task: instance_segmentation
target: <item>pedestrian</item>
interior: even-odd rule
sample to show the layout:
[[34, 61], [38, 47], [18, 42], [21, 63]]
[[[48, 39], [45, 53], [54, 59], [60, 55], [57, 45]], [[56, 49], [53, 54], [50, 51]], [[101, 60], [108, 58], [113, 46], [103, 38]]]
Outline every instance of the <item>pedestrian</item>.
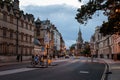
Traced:
[[34, 55], [32, 55], [32, 61], [34, 61]]
[[16, 58], [16, 59], [19, 63], [20, 56], [19, 53]]
[[43, 58], [41, 54], [39, 57], [40, 65], [43, 65]]
[[37, 54], [34, 58], [35, 64], [37, 65], [39, 61], [39, 58]]

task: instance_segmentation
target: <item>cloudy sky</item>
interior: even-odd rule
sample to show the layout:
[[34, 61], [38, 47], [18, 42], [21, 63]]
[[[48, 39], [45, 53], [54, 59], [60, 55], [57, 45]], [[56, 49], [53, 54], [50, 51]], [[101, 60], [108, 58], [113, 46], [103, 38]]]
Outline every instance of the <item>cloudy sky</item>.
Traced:
[[38, 16], [40, 19], [40, 20], [44, 20], [49, 19], [57, 28], [62, 35], [64, 40], [67, 47], [68, 49], [69, 47], [70, 46], [75, 43], [78, 36], [79, 27], [80, 27], [84, 41], [89, 41], [91, 36], [92, 35], [93, 35], [96, 25], [97, 26], [101, 25], [104, 20], [106, 20], [106, 16], [105, 18], [100, 11], [99, 11], [95, 13], [97, 14], [93, 15], [93, 19], [89, 20], [87, 25], [83, 25], [79, 24], [75, 18], [77, 11], [78, 8], [80, 8], [80, 6], [88, 1], [89, 0], [82, 0], [85, 1], [80, 3], [78, 0], [20, 0], [20, 9], [24, 11], [25, 13], [29, 13], [34, 15], [37, 20]]

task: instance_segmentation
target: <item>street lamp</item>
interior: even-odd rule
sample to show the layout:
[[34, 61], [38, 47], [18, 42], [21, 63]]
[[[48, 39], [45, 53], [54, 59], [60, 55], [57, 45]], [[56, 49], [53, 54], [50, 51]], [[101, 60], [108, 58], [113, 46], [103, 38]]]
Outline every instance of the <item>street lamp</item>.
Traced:
[[[19, 1], [17, 0], [13, 2], [15, 3], [14, 4], [13, 11], [14, 9], [14, 14], [16, 18], [17, 23], [16, 24], [16, 49], [17, 59], [19, 62], [20, 56], [18, 52], [19, 45], [18, 36], [19, 36], [18, 33], [19, 35], [18, 30], [18, 23], [19, 25], [18, 20], [20, 17], [19, 5]], [[22, 60], [22, 54], [21, 56], [21, 62]]]
[[[18, 39], [18, 20], [19, 16], [18, 11], [16, 11], [14, 12], [17, 22], [16, 26], [17, 24], [16, 28], [16, 49], [17, 59], [19, 62], [20, 55], [18, 53], [19, 42]], [[21, 61], [22, 61], [22, 60], [21, 59]]]

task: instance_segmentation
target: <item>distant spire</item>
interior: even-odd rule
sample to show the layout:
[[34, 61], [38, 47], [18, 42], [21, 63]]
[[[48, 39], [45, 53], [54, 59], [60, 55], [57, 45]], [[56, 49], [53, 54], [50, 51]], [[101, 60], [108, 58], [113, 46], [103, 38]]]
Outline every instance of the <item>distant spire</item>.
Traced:
[[83, 34], [81, 32], [80, 26], [79, 29], [78, 35], [79, 35]]
[[82, 35], [80, 27], [79, 28], [78, 37], [77, 41], [82, 44], [83, 42]]

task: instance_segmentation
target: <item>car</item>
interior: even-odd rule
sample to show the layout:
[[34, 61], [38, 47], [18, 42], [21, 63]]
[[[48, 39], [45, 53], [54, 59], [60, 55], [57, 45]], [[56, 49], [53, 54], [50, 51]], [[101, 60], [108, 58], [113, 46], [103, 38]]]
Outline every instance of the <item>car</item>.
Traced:
[[66, 55], [65, 58], [69, 58], [69, 55]]

